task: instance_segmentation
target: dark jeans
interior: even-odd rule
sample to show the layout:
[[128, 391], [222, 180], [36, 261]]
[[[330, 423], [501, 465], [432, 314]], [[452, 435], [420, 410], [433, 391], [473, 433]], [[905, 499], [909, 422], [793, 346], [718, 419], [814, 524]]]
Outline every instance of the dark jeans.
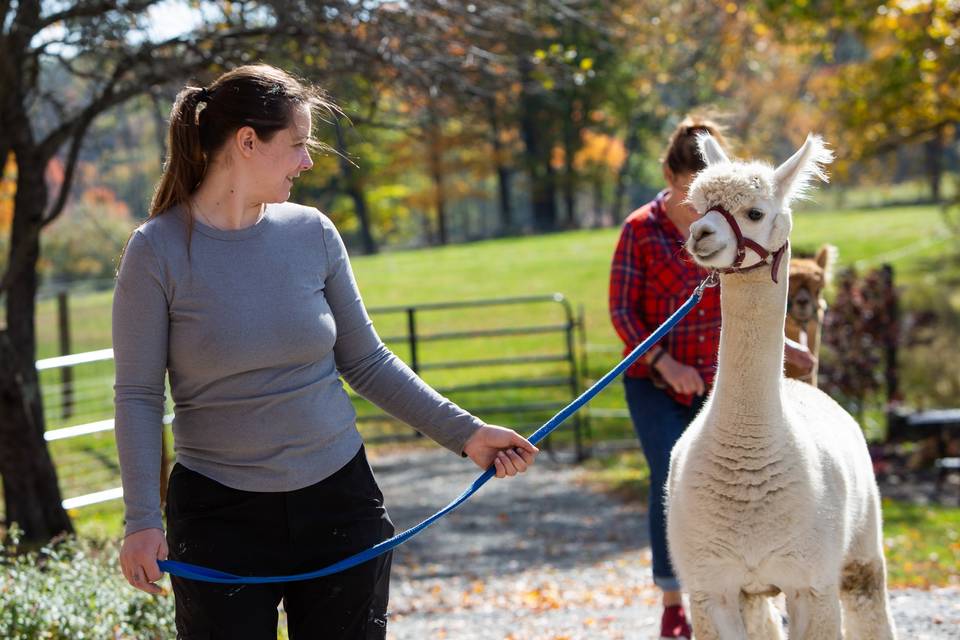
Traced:
[[695, 399], [691, 408], [676, 402], [647, 378], [633, 378], [624, 376], [627, 402], [633, 424], [650, 469], [649, 520], [654, 582], [665, 591], [680, 591], [680, 586], [674, 574], [667, 547], [664, 491], [668, 473], [671, 450], [700, 409], [706, 396]]
[[[178, 464], [172, 469], [167, 496], [168, 545], [171, 558], [243, 575], [275, 575], [308, 572], [325, 566], [392, 536], [393, 527], [362, 447], [353, 459], [333, 475], [309, 487], [289, 492], [249, 492], [230, 488]], [[178, 639], [276, 640], [279, 604], [283, 600], [291, 640], [330, 638], [357, 640], [382, 640], [386, 635], [387, 605], [391, 557], [389, 553], [338, 574], [307, 581], [260, 585], [221, 585], [173, 577]]]

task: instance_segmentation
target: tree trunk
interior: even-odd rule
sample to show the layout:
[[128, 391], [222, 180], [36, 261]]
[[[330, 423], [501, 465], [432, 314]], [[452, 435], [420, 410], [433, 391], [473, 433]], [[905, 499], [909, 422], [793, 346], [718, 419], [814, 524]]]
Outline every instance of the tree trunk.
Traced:
[[619, 221], [625, 219], [628, 213], [625, 209], [624, 203], [627, 180], [631, 158], [638, 147], [640, 142], [639, 125], [639, 118], [630, 118], [627, 135], [625, 142], [625, 157], [616, 177], [611, 213], [613, 221]]
[[540, 232], [548, 232], [557, 229], [557, 208], [555, 198], [555, 172], [547, 159], [540, 167], [534, 166], [531, 170], [531, 202], [535, 229]]
[[593, 185], [593, 227], [598, 228], [604, 225], [605, 217], [603, 195], [604, 197], [604, 183], [602, 175], [598, 173], [594, 178]]
[[941, 200], [941, 181], [943, 166], [943, 139], [942, 130], [938, 128], [933, 132], [933, 137], [924, 144], [925, 154], [925, 165], [930, 185], [931, 197], [934, 203], [940, 204]]
[[437, 237], [439, 245], [444, 245], [448, 244], [447, 216], [445, 202], [445, 195], [442, 172], [440, 171], [436, 162], [432, 162], [432, 169], [431, 173], [434, 181], [435, 201], [437, 224]]
[[364, 193], [356, 167], [349, 161], [344, 134], [339, 119], [336, 123], [337, 150], [340, 154], [339, 161], [342, 176], [346, 185], [346, 192], [353, 202], [356, 215], [360, 224], [361, 239], [365, 254], [370, 255], [378, 253], [378, 246], [372, 234], [369, 212]]
[[503, 165], [498, 163], [497, 172], [499, 202], [500, 222], [500, 235], [510, 235], [515, 231], [513, 217], [511, 199], [511, 173], [510, 169]]
[[575, 197], [577, 184], [577, 177], [574, 165], [574, 157], [578, 146], [576, 140], [578, 133], [574, 121], [573, 97], [568, 97], [565, 116], [563, 124], [564, 162], [563, 193], [565, 206], [565, 214], [564, 227], [571, 230], [577, 226]]
[[38, 284], [36, 267], [39, 255], [41, 222], [47, 199], [43, 163], [18, 155], [18, 179], [11, 239], [11, 254], [8, 266], [15, 274], [6, 293], [7, 328], [0, 330], [0, 475], [3, 479], [6, 510], [5, 521], [8, 526], [16, 522], [23, 531], [25, 541], [42, 543], [63, 532], [73, 532], [72, 525], [63, 507], [55, 469], [44, 439], [45, 423], [38, 374], [36, 369], [35, 300]]
[[440, 245], [448, 244], [447, 218], [443, 168], [443, 149], [439, 122], [435, 119], [435, 115], [431, 109], [430, 114], [430, 121], [427, 128], [427, 139], [430, 169], [430, 173], [434, 183], [434, 195], [437, 223], [437, 238]]
[[498, 235], [508, 235], [514, 232], [514, 226], [511, 199], [511, 172], [504, 162], [505, 149], [500, 138], [500, 129], [495, 100], [491, 97], [487, 101], [488, 112], [491, 129], [491, 141], [494, 153], [494, 160], [497, 176], [498, 185], [500, 230]]
[[520, 67], [522, 82], [520, 128], [525, 147], [525, 165], [529, 176], [532, 212], [535, 229], [540, 232], [553, 231], [557, 226], [557, 209], [555, 197], [556, 177], [551, 162], [551, 146], [546, 132], [540, 127], [543, 121], [548, 120], [540, 98], [527, 88], [536, 83], [529, 78], [529, 63], [521, 60]]

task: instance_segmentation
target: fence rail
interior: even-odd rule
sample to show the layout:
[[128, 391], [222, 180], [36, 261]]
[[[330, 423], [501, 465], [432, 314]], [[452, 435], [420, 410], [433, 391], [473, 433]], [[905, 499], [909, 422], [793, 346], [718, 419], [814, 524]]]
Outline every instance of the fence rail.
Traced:
[[[400, 314], [406, 330], [383, 338], [393, 349], [404, 345], [408, 351], [407, 363], [417, 374], [427, 371], [464, 372], [496, 367], [499, 372], [529, 365], [559, 365], [559, 369], [537, 376], [518, 374], [494, 380], [470, 380], [432, 386], [445, 395], [478, 394], [507, 390], [567, 390], [565, 397], [554, 400], [519, 401], [515, 398], [502, 403], [477, 401], [465, 407], [477, 414], [524, 416], [557, 411], [580, 393], [585, 367], [585, 354], [581, 351], [578, 358], [577, 347], [585, 347], [583, 311], [576, 317], [570, 304], [561, 293], [548, 295], [515, 297], [369, 308], [370, 314], [378, 319]], [[59, 381], [50, 380], [44, 385], [46, 393], [59, 395], [60, 420], [83, 418], [75, 415], [78, 403], [105, 398], [107, 375], [97, 378], [95, 383], [75, 375], [74, 368], [113, 361], [113, 349], [99, 350], [40, 359], [35, 363], [39, 372], [60, 371]], [[517, 323], [505, 326], [423, 331], [424, 319], [434, 312], [486, 311], [493, 307], [507, 308], [522, 305], [547, 305], [558, 307], [562, 314], [561, 322]], [[496, 356], [496, 346], [512, 338], [547, 338], [552, 335], [562, 336], [560, 348], [554, 353], [526, 353], [478, 358], [469, 357], [424, 361], [423, 345], [457, 341], [484, 341], [483, 352]], [[44, 435], [49, 444], [114, 431], [114, 420], [110, 418], [50, 429]], [[122, 488], [114, 486], [64, 499], [63, 507], [74, 509], [122, 498]], [[572, 419], [574, 447], [578, 460], [586, 456], [585, 438], [589, 425], [585, 415], [576, 414]], [[66, 296], [58, 297], [58, 325], [61, 331], [59, 342], [61, 349], [69, 349], [69, 308]], [[115, 478], [117, 465], [101, 451], [91, 453]], [[415, 432], [367, 438], [371, 443], [419, 437]], [[358, 423], [394, 421], [385, 413], [358, 415]], [[71, 450], [63, 454], [63, 461], [70, 459], [72, 472], [83, 462], [84, 457]], [[84, 469], [74, 476], [100, 477], [100, 473]], [[171, 425], [175, 416], [170, 412], [162, 418], [164, 425]], [[522, 318], [527, 322], [538, 319], [527, 313]]]

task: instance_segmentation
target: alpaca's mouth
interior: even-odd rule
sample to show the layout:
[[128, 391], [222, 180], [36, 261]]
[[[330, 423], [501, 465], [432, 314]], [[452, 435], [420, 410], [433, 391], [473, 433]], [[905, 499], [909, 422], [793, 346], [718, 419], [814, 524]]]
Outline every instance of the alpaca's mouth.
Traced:
[[712, 250], [713, 251], [707, 250], [697, 249], [695, 252], [696, 257], [702, 260], [708, 260], [714, 257], [720, 253], [723, 247]]
[[805, 322], [813, 318], [814, 314], [812, 305], [803, 304], [801, 305], [791, 305], [790, 314], [797, 322]]

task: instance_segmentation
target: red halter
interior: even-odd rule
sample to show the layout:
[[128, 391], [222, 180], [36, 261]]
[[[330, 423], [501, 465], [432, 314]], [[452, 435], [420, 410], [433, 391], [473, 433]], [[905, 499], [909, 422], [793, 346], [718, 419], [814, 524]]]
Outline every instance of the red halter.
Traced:
[[[712, 211], [721, 214], [729, 224], [736, 237], [737, 243], [737, 251], [735, 260], [730, 268], [718, 269], [721, 273], [741, 273], [750, 271], [767, 265], [767, 259], [772, 256], [771, 269], [771, 277], [774, 283], [778, 283], [778, 273], [780, 264], [790, 241], [785, 242], [783, 246], [771, 253], [758, 243], [751, 239], [744, 236], [733, 215], [721, 205], [715, 205], [707, 209], [707, 213]], [[751, 249], [761, 258], [760, 262], [745, 268], [740, 266], [745, 258], [747, 248]]]

